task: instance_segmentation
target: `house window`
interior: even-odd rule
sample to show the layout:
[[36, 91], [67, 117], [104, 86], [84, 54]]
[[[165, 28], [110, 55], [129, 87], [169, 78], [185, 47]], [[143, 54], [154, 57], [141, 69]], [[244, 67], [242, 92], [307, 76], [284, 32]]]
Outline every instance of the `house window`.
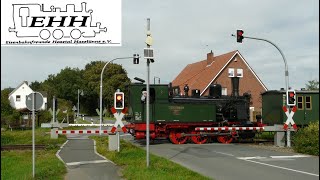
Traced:
[[21, 101], [21, 96], [20, 95], [16, 95], [16, 101], [19, 102]]
[[303, 96], [297, 96], [297, 108], [301, 110], [303, 109], [303, 104], [304, 104], [303, 100]]
[[306, 110], [311, 110], [312, 109], [311, 102], [311, 96], [306, 96], [305, 99]]
[[222, 94], [220, 95], [227, 95], [227, 88], [222, 88]]
[[243, 69], [237, 69], [237, 77], [243, 77]]
[[234, 68], [229, 68], [228, 71], [228, 77], [234, 77], [235, 76], [234, 72]]

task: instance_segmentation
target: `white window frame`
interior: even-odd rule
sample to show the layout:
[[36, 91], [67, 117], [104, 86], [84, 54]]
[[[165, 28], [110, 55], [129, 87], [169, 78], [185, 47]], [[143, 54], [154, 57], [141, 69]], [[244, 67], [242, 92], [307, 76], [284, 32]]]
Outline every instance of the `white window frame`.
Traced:
[[227, 88], [222, 88], [221, 91], [221, 95], [227, 95]]
[[16, 95], [16, 102], [20, 102], [21, 100], [21, 95]]
[[237, 77], [243, 77], [243, 69], [237, 69]]
[[228, 71], [228, 77], [235, 77], [235, 69], [233, 68], [229, 68]]

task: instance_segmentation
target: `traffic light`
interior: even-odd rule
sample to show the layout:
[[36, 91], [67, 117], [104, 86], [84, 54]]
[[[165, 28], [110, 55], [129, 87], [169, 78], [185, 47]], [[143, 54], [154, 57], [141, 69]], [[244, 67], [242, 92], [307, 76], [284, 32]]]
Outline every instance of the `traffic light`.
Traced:
[[139, 64], [139, 54], [134, 54], [133, 57], [133, 64]]
[[287, 105], [290, 106], [295, 106], [296, 104], [296, 94], [294, 90], [288, 90], [286, 95], [287, 101]]
[[242, 43], [242, 41], [244, 37], [243, 36], [243, 32], [244, 34], [243, 30], [237, 30], [237, 34], [236, 38], [237, 36], [237, 41], [238, 43]]
[[116, 92], [114, 95], [114, 105], [115, 109], [124, 109], [124, 93], [122, 92]]

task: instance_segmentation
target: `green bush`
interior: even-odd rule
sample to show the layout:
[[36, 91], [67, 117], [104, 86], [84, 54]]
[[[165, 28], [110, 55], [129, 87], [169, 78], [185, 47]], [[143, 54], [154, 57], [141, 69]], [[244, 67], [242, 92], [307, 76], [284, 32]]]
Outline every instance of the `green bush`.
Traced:
[[315, 122], [313, 122], [308, 125], [307, 127], [299, 129], [295, 135], [293, 137], [293, 148], [296, 152], [301, 153], [320, 156], [319, 155], [319, 121]]

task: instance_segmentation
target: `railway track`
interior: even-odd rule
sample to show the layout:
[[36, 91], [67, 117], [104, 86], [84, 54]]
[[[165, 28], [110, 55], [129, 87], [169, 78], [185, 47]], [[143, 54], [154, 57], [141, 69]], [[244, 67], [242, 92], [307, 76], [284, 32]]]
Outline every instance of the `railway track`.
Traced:
[[[26, 145], [1, 145], [1, 151], [8, 150], [6, 151], [13, 150], [32, 150], [32, 145], [28, 145], [30, 144]], [[35, 145], [35, 148], [36, 150], [40, 150], [45, 149], [45, 145]]]

